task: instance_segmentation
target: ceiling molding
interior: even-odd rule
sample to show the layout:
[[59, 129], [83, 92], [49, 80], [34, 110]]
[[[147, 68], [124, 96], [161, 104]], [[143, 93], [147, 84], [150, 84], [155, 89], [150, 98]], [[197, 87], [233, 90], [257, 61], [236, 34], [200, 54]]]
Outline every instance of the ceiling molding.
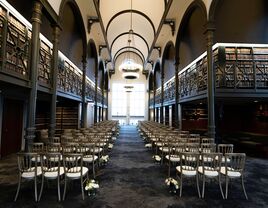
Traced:
[[[122, 33], [115, 37], [115, 38], [112, 42], [110, 48], [112, 52], [113, 45], [116, 40], [120, 37], [124, 35], [128, 35], [129, 33], [130, 32], [125, 32], [123, 33]], [[147, 42], [144, 37], [143, 38], [140, 34], [133, 32], [132, 34], [141, 38], [145, 43], [146, 44], [148, 53], [149, 53], [149, 46]]]
[[143, 54], [138, 48], [134, 47], [124, 46], [126, 47], [124, 47], [120, 49], [115, 53], [113, 61], [114, 60], [115, 61], [117, 57], [119, 52], [125, 49], [130, 48], [128, 49], [133, 49], [139, 52], [142, 57], [142, 60], [144, 64], [145, 58]]
[[[114, 59], [114, 63], [116, 63], [117, 58], [121, 55], [125, 53], [126, 53], [126, 51], [122, 51], [122, 52], [118, 54], [116, 58]], [[141, 58], [140, 54], [136, 53], [138, 52], [132, 51], [130, 52], [133, 53], [137, 55], [141, 60], [142, 61], [143, 61], [142, 56]]]
[[147, 19], [150, 24], [151, 25], [155, 35], [156, 33], [156, 31], [154, 25], [152, 21], [147, 15], [140, 11], [136, 10], [124, 10], [122, 11], [121, 11], [117, 13], [114, 15], [113, 16], [109, 21], [106, 27], [106, 36], [107, 36], [110, 24], [111, 24], [114, 19], [123, 14], [127, 13], [131, 13], [131, 12], [142, 16]]

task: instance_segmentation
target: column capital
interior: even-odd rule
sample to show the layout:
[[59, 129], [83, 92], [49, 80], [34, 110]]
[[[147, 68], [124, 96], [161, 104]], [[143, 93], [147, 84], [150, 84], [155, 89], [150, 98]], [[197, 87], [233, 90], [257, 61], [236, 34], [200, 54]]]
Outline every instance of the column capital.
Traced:
[[214, 32], [216, 30], [215, 23], [214, 21], [208, 21], [205, 25], [205, 32], [203, 33]]
[[34, 22], [41, 24], [42, 23], [41, 19], [42, 15], [42, 8], [43, 6], [41, 2], [37, 1], [35, 1], [34, 4], [33, 8], [33, 12], [31, 20], [31, 23], [35, 23]]
[[57, 25], [52, 25], [53, 31], [52, 36], [53, 34], [53, 42], [55, 43], [59, 43], [59, 39], [61, 30], [59, 26]]

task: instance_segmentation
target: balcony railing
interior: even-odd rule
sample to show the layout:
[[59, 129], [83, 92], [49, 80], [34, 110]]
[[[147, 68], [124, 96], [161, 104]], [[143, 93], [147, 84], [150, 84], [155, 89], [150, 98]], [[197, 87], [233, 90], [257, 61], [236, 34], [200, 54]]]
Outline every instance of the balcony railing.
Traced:
[[157, 89], [155, 95], [155, 105], [157, 105], [161, 104], [161, 87]]
[[164, 103], [166, 103], [173, 102], [175, 99], [175, 77], [172, 78], [164, 84]]
[[[0, 66], [0, 72], [7, 74], [25, 81], [27, 84], [30, 80], [30, 69], [29, 64], [30, 52], [30, 48], [32, 25], [8, 3], [1, 1], [0, 4]], [[58, 55], [59, 59], [57, 81], [57, 90], [72, 95], [82, 97], [82, 71], [59, 51]], [[38, 76], [38, 85], [48, 88], [51, 88], [52, 80], [52, 54], [53, 44], [40, 33], [40, 48], [39, 53]], [[86, 99], [93, 101], [95, 98], [95, 84], [86, 76]], [[101, 104], [102, 96], [101, 89], [98, 88], [97, 99]]]

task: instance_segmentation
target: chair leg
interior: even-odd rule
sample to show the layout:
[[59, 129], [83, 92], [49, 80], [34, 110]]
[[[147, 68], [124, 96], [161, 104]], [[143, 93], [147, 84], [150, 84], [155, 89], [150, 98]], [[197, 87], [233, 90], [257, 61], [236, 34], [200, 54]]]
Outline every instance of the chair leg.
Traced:
[[84, 195], [83, 182], [83, 177], [81, 177], [81, 185], [82, 197], [83, 201], [84, 199]]
[[60, 176], [58, 176], [57, 178], [57, 182], [58, 196], [58, 200], [61, 201], [60, 188]]
[[248, 197], [245, 189], [243, 176], [242, 174], [241, 178], [241, 182], [244, 193], [245, 196], [248, 201]]
[[196, 175], [196, 182], [198, 193], [199, 199], [201, 197], [200, 192], [199, 186], [198, 173]]
[[93, 173], [93, 177], [95, 180], [95, 164], [94, 159], [95, 159], [93, 155], [92, 169]]
[[225, 190], [225, 199], [227, 199], [228, 195], [228, 184], [229, 180], [228, 182], [228, 176], [224, 176], [226, 177], [225, 180], [226, 185]]
[[16, 201], [20, 190], [21, 182], [21, 174], [19, 177], [17, 190], [16, 193], [14, 201]]
[[37, 178], [36, 176], [34, 180], [35, 192], [35, 200], [37, 203], [38, 199], [37, 186]]
[[182, 195], [182, 175], [181, 173], [180, 180], [180, 198]]
[[202, 198], [204, 198], [205, 186], [205, 176], [203, 173], [202, 182]]
[[42, 175], [41, 187], [38, 199], [38, 201], [40, 201], [43, 190], [44, 182], [44, 175]]
[[67, 179], [65, 175], [64, 182], [64, 189], [63, 198], [63, 202], [65, 199], [66, 190], [67, 184]]
[[221, 181], [221, 177], [219, 173], [218, 180], [220, 189], [222, 197], [224, 198], [222, 199], [225, 199], [222, 188]]

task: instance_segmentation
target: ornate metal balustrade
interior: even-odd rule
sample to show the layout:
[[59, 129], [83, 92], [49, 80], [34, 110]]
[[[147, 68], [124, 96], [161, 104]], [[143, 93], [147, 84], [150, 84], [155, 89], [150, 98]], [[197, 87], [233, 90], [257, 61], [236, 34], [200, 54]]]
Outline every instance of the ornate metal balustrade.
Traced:
[[175, 77], [174, 77], [168, 81], [164, 84], [164, 103], [169, 103], [174, 101], [175, 99]]
[[179, 72], [179, 77], [178, 75], [179, 83], [179, 98], [182, 99], [202, 94], [206, 93], [207, 87], [207, 60], [206, 53], [204, 53], [197, 59], [189, 65]]
[[[29, 64], [31, 33], [31, 24], [11, 6], [6, 1], [1, 1], [0, 4], [0, 64], [0, 72], [10, 76], [19, 78], [27, 82], [29, 81], [30, 69]], [[59, 63], [57, 79], [57, 86], [59, 90], [65, 93], [71, 93], [71, 95], [82, 97], [82, 71], [60, 52], [59, 53]], [[42, 35], [40, 35], [40, 49], [39, 54], [38, 77], [38, 84], [45, 87], [50, 88], [52, 80], [51, 68], [52, 66], [52, 54], [53, 44]], [[87, 76], [86, 87], [86, 98], [90, 100], [95, 100], [95, 85]]]
[[155, 95], [155, 105], [160, 105], [161, 103], [161, 87], [157, 89]]
[[97, 103], [101, 104], [102, 102], [102, 91], [98, 86], [97, 91]]
[[94, 101], [95, 99], [95, 83], [93, 83], [87, 76], [86, 83], [86, 98], [91, 101]]
[[24, 23], [17, 18], [6, 8], [1, 4], [0, 7], [0, 29], [1, 59], [1, 70], [4, 72], [17, 77], [21, 79], [28, 80], [29, 76], [28, 62], [29, 58], [29, 49], [31, 34], [31, 28], [29, 24], [28, 25]]
[[60, 52], [59, 53], [59, 60], [58, 81], [58, 89], [66, 93], [70, 93], [78, 96], [82, 96], [82, 71], [76, 66], [67, 58]]
[[233, 44], [225, 45], [224, 44], [218, 46], [215, 50], [215, 56], [214, 54], [215, 63], [215, 67], [216, 87], [219, 89], [255, 89], [268, 89], [268, 45], [266, 46], [262, 45], [244, 44], [237, 45]]
[[39, 53], [40, 59], [39, 57], [38, 74], [38, 80], [40, 85], [51, 87], [51, 83], [52, 79], [51, 74], [52, 54], [52, 50], [53, 46], [47, 39], [45, 42], [45, 39], [42, 35], [41, 42]]

